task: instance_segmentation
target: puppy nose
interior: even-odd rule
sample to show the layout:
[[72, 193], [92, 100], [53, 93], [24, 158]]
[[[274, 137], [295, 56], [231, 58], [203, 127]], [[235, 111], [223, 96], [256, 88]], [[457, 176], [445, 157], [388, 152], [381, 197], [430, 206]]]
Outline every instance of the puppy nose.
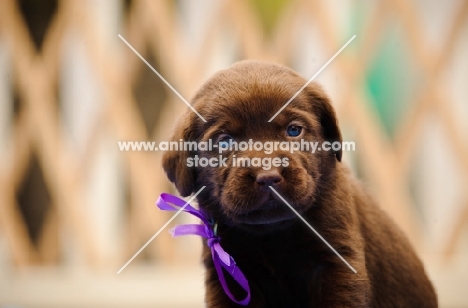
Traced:
[[264, 189], [268, 189], [268, 186], [275, 186], [280, 183], [283, 179], [280, 173], [276, 170], [270, 170], [266, 171], [262, 171], [257, 174], [256, 178], [256, 182], [260, 188]]

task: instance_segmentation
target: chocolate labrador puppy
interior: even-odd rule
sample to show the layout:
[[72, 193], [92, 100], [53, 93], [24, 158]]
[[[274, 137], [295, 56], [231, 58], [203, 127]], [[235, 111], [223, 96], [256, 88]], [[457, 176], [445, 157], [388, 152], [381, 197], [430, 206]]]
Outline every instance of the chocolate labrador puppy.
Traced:
[[[193, 107], [205, 118], [206, 123], [190, 110], [185, 114], [176, 129], [173, 140], [207, 142], [211, 139], [216, 150], [190, 150], [164, 153], [163, 166], [169, 178], [183, 196], [188, 196], [206, 186], [197, 197], [200, 209], [216, 223], [221, 247], [233, 257], [237, 265], [247, 278], [250, 288], [251, 298], [246, 307], [437, 307], [436, 295], [421, 263], [407, 239], [388, 216], [381, 210], [341, 162], [343, 151], [336, 146], [330, 151], [304, 149], [293, 151], [280, 144], [295, 142], [317, 142], [323, 146], [342, 141], [335, 113], [326, 95], [317, 84], [309, 84], [272, 121], [268, 121], [307, 81], [287, 67], [264, 62], [242, 61], [216, 74], [204, 84], [192, 100]], [[213, 263], [210, 249], [204, 244], [204, 264], [206, 268], [206, 307], [242, 307], [227, 296], [223, 289]], [[356, 271], [351, 270], [284, 202], [288, 202]], [[235, 298], [243, 298], [247, 293], [227, 274], [227, 283]], [[265, 146], [262, 152], [251, 147], [242, 150], [231, 145], [236, 143], [253, 144], [259, 141]], [[205, 166], [196, 163], [204, 159], [215, 164]]]

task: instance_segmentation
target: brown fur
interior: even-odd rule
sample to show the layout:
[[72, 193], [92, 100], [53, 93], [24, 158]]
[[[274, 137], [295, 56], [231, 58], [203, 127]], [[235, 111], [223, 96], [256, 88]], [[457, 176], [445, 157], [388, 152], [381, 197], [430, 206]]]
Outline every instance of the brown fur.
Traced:
[[[234, 259], [249, 281], [252, 295], [249, 307], [437, 307], [436, 295], [420, 261], [405, 237], [387, 215], [381, 211], [341, 162], [342, 152], [295, 152], [277, 151], [269, 155], [258, 151], [226, 152], [222, 154], [228, 158], [228, 167], [188, 168], [185, 160], [196, 155], [203, 157], [218, 157], [218, 152], [167, 152], [164, 157], [164, 169], [181, 194], [186, 196], [206, 186], [197, 198], [201, 209], [217, 221], [222, 246]], [[285, 135], [286, 129], [291, 122], [304, 128], [301, 138], [311, 141], [341, 141], [341, 136], [333, 109], [327, 97], [316, 83], [309, 85], [270, 123], [266, 122], [307, 82], [289, 68], [263, 62], [243, 61], [226, 70], [217, 73], [198, 92], [192, 102], [194, 108], [206, 119], [206, 124], [191, 111], [186, 114], [177, 127], [173, 139], [190, 141], [215, 140], [220, 134], [228, 133], [237, 141], [252, 139], [256, 141], [285, 141], [297, 138]], [[222, 289], [212, 262], [209, 249], [205, 246], [203, 258], [206, 269], [206, 307], [240, 307], [229, 299]], [[271, 174], [279, 176], [279, 183], [272, 184], [287, 201], [357, 270], [355, 274], [263, 184], [272, 182], [258, 181], [263, 176], [271, 179]], [[261, 167], [230, 167], [234, 153], [238, 157], [280, 157], [289, 159], [289, 167], [272, 167], [272, 173], [265, 173]], [[228, 280], [230, 287], [240, 299], [244, 294], [232, 280]]]

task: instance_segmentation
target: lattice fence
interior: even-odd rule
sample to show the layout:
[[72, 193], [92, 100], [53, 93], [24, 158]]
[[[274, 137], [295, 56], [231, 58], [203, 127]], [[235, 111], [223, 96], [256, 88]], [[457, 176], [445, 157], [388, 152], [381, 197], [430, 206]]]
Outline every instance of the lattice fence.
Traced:
[[[205, 6], [204, 27], [192, 30], [184, 21], [196, 4], [164, 1], [134, 1], [104, 6], [115, 8], [108, 13], [114, 20], [102, 20], [103, 13], [86, 1], [60, 1], [47, 17], [42, 37], [34, 25], [34, 12], [29, 14], [21, 2], [6, 0], [0, 2], [0, 45], [7, 60], [1, 68], [5, 77], [2, 87], [7, 93], [1, 96], [5, 120], [0, 167], [0, 237], [6, 241], [6, 251], [14, 264], [20, 267], [36, 264], [62, 264], [71, 257], [91, 266], [123, 264], [169, 217], [154, 208], [154, 201], [160, 193], [171, 189], [160, 166], [160, 153], [118, 152], [117, 140], [162, 140], [167, 138], [176, 120], [186, 107], [116, 36], [120, 32], [187, 99], [210, 73], [237, 60], [248, 58], [271, 60], [297, 67], [297, 41], [306, 40], [308, 29], [316, 34], [325, 58], [334, 54], [347, 39], [348, 33], [336, 22], [336, 13], [327, 2], [298, 0], [286, 2], [270, 32], [265, 31], [258, 13], [250, 1], [221, 1]], [[337, 58], [329, 68], [342, 80], [333, 95], [342, 125], [352, 131], [359, 150], [356, 159], [367, 182], [372, 183], [378, 200], [423, 251], [424, 247], [424, 224], [419, 217], [409, 190], [411, 170], [428, 117], [441, 123], [464, 187], [468, 185], [468, 139], [460, 119], [450, 102], [455, 100], [444, 79], [444, 70], [451, 61], [457, 44], [466, 40], [468, 1], [461, 1], [450, 21], [444, 41], [436, 46], [430, 43], [421, 14], [412, 2], [396, 0], [375, 2], [361, 21], [363, 30], [351, 47]], [[404, 42], [411, 52], [410, 59], [424, 77], [410, 99], [413, 103], [403, 115], [393, 139], [387, 135], [366, 91], [366, 77], [382, 41], [385, 28], [395, 24], [402, 25]], [[90, 116], [81, 114], [80, 123], [69, 124], [87, 91], [76, 91], [66, 77], [70, 68], [80, 69], [83, 64], [91, 71], [93, 91], [98, 94]], [[468, 194], [465, 188], [453, 228], [446, 231], [447, 245], [436, 250], [448, 257], [461, 242], [468, 223]], [[165, 263], [188, 258], [167, 235], [161, 235], [140, 258]], [[96, 177], [96, 163], [102, 160], [119, 172], [106, 174], [119, 179], [105, 199], [93, 198], [90, 178]], [[115, 223], [103, 232], [101, 227], [108, 219]], [[118, 246], [109, 248], [108, 238]], [[77, 52], [81, 58], [68, 57]], [[74, 59], [86, 59], [71, 65]], [[80, 131], [81, 140], [73, 131]], [[191, 34], [198, 39], [190, 42]], [[312, 23], [304, 27], [305, 20]]]

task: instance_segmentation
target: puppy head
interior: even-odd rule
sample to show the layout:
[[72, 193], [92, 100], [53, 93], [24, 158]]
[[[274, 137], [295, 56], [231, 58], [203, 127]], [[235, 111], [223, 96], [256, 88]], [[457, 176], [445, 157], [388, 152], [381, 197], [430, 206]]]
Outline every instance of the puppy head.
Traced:
[[[198, 198], [201, 207], [216, 219], [240, 226], [267, 226], [284, 224], [293, 219], [295, 215], [272, 190], [270, 185], [301, 214], [315, 205], [316, 197], [332, 178], [333, 173], [342, 156], [341, 150], [337, 151], [297, 151], [293, 152], [281, 146], [281, 142], [317, 143], [319, 147], [325, 142], [341, 142], [341, 136], [334, 111], [327, 97], [318, 85], [310, 84], [293, 99], [271, 122], [267, 122], [307, 81], [288, 68], [270, 63], [251, 61], [242, 61], [227, 69], [217, 73], [203, 85], [192, 101], [192, 106], [207, 120], [206, 124], [192, 111], [185, 114], [177, 126], [173, 140], [207, 142], [211, 139], [214, 145], [224, 145], [243, 142], [250, 145], [249, 150], [233, 148], [220, 154], [217, 147], [212, 151], [193, 150], [189, 151], [166, 152], [163, 159], [163, 166], [168, 176], [183, 196], [188, 196], [202, 187], [207, 186]], [[188, 160], [196, 158], [219, 162], [217, 166], [188, 166]], [[259, 151], [252, 146], [257, 142], [261, 142], [264, 148]]]

